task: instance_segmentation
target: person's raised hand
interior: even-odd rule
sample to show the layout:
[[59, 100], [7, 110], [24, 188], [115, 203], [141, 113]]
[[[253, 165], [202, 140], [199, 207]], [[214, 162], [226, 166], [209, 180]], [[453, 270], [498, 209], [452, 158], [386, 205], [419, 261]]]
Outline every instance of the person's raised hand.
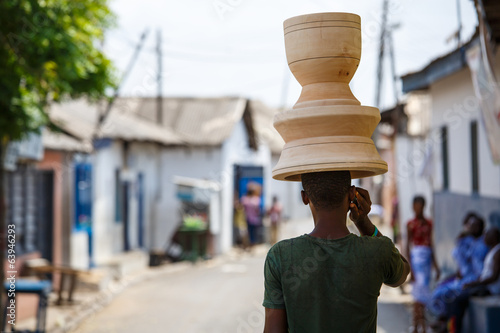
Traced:
[[349, 216], [352, 221], [356, 224], [364, 221], [371, 209], [371, 203], [370, 196], [368, 191], [359, 187], [355, 187], [355, 199], [349, 205], [350, 212]]

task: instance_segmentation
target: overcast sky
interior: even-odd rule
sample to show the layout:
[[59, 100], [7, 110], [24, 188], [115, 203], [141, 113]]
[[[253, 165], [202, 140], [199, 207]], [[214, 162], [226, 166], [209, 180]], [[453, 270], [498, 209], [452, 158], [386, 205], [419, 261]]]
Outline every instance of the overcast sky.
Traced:
[[[363, 49], [360, 65], [350, 86], [353, 92], [363, 105], [374, 106], [380, 25], [383, 0], [315, 0], [309, 1], [278, 0], [112, 0], [111, 5], [118, 18], [118, 27], [108, 33], [105, 42], [105, 51], [122, 74], [130, 60], [141, 33], [146, 29], [150, 30], [140, 56], [123, 86], [122, 96], [156, 96], [156, 85], [157, 57], [155, 52], [157, 41], [157, 31], [161, 29], [163, 57], [163, 95], [199, 97], [241, 96], [261, 100], [272, 106], [293, 106], [300, 93], [300, 86], [290, 73], [286, 63], [283, 35], [283, 21], [289, 17], [316, 12], [352, 12], [361, 16]], [[446, 42], [447, 38], [458, 29], [457, 0], [392, 0], [389, 13], [389, 25], [399, 23], [400, 27], [393, 32], [397, 75], [403, 75], [421, 69], [433, 59], [450, 51], [456, 47], [456, 41]], [[460, 0], [462, 23], [462, 40], [468, 40], [478, 24], [472, 0]], [[383, 91], [382, 107], [390, 107], [395, 103], [390, 78], [390, 67], [387, 56], [384, 74], [386, 79]]]

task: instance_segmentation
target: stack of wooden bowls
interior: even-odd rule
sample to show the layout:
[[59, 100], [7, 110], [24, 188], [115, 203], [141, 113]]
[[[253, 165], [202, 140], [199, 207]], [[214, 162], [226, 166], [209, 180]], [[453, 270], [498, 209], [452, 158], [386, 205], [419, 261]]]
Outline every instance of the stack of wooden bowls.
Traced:
[[361, 55], [361, 33], [360, 16], [348, 13], [319, 13], [290, 18], [284, 22], [285, 45], [288, 64], [290, 69], [302, 87], [301, 95], [293, 108], [275, 115], [274, 125], [286, 143], [281, 154], [280, 159], [272, 173], [274, 179], [300, 182], [300, 174], [312, 172], [350, 170], [352, 178], [369, 177], [387, 172], [387, 163], [382, 160], [371, 138], [372, 134], [380, 120], [380, 114], [377, 108], [361, 105], [351, 92], [349, 84], [359, 64]]

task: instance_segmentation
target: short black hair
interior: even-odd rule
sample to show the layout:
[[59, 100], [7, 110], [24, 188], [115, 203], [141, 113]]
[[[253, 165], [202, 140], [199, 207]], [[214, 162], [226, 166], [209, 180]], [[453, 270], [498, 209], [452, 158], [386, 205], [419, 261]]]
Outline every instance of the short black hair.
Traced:
[[500, 242], [500, 231], [498, 228], [494, 227], [490, 227], [487, 231], [485, 237], [488, 238], [494, 237], [494, 238], [497, 243]]
[[413, 204], [420, 203], [423, 205], [421, 206], [425, 206], [425, 204], [426, 202], [424, 197], [420, 195], [416, 195], [418, 196], [415, 196], [413, 200]]
[[348, 193], [351, 182], [351, 176], [349, 171], [327, 171], [323, 172], [318, 172], [302, 174], [301, 176], [302, 184], [304, 190], [316, 209], [323, 210], [331, 210], [340, 206]]
[[478, 214], [474, 212], [468, 212], [465, 218], [463, 223], [464, 225], [467, 224], [467, 223], [470, 218], [474, 218], [479, 222], [481, 233], [484, 231], [485, 223], [484, 219]]

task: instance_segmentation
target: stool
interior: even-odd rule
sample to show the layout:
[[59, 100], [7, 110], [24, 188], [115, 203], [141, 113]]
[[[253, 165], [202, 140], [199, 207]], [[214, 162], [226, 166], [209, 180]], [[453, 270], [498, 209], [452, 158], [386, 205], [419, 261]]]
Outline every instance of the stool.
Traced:
[[[35, 333], [45, 333], [46, 315], [46, 311], [49, 294], [52, 288], [51, 282], [45, 280], [39, 281], [23, 279], [15, 281], [14, 285], [15, 287], [15, 291], [11, 291], [11, 284], [8, 282], [4, 282], [4, 287], [7, 293], [7, 303], [4, 312], [4, 323], [3, 332], [5, 330], [8, 319], [7, 320], [8, 307], [11, 303], [11, 299], [16, 300], [16, 294], [35, 294], [39, 296], [39, 301], [37, 313], [37, 321]], [[17, 303], [13, 303], [17, 306]]]

